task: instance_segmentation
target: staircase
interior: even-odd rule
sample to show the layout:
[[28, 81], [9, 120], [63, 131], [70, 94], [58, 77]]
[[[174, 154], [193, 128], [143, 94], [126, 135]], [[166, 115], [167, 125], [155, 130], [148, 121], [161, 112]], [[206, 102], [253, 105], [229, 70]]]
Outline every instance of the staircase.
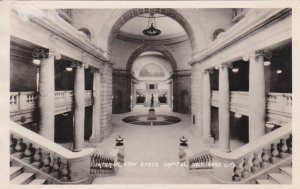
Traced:
[[212, 183], [231, 184], [292, 184], [292, 128], [290, 123], [289, 123], [262, 137], [254, 141], [249, 143], [234, 151], [229, 153], [225, 153], [216, 149], [211, 148], [202, 152], [193, 155], [189, 154], [184, 151], [187, 156], [186, 162], [189, 166], [188, 169], [189, 173], [195, 172], [203, 176], [208, 176]]
[[41, 179], [37, 178], [35, 173], [31, 173], [27, 172], [24, 171], [24, 167], [18, 166], [11, 166], [10, 169], [10, 183], [13, 184], [24, 184], [37, 185], [41, 185], [46, 184], [46, 179]]
[[268, 174], [266, 179], [256, 179], [256, 184], [292, 184], [292, 166], [283, 166], [279, 168], [280, 172], [276, 173], [270, 173]]

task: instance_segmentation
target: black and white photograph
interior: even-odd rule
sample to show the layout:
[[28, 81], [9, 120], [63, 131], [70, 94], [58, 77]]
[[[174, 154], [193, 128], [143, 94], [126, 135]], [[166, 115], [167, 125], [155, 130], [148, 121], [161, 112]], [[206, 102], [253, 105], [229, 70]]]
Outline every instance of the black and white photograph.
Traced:
[[1, 91], [8, 94], [0, 99], [6, 103], [0, 114], [7, 115], [7, 120], [1, 128], [8, 133], [1, 133], [1, 147], [6, 146], [1, 161], [7, 180], [3, 180], [7, 187], [18, 185], [91, 185], [101, 186], [127, 184], [180, 184], [177, 186], [206, 184], [273, 185], [295, 186], [298, 175], [294, 169], [298, 162], [293, 162], [293, 136], [292, 131], [293, 119], [293, 97], [297, 84], [294, 55], [300, 50], [294, 50], [294, 30], [299, 23], [299, 2], [268, 1], [263, 4], [227, 3], [218, 1], [214, 3], [197, 1], [192, 2], [176, 1], [155, 2], [123, 1], [110, 3], [102, 1], [11, 1], [5, 10], [7, 23], [0, 34], [7, 37], [7, 51], [2, 51], [9, 62], [1, 72], [3, 77], [7, 76], [6, 89]]

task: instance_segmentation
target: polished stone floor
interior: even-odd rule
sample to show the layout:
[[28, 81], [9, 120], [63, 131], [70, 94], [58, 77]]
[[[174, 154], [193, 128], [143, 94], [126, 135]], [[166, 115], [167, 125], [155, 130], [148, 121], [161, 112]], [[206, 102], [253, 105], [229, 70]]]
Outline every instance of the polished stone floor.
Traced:
[[[189, 174], [184, 167], [174, 166], [169, 167], [170, 163], [174, 162], [178, 162], [178, 157], [179, 139], [182, 135], [188, 138], [188, 143], [192, 152], [197, 153], [207, 149], [206, 145], [202, 143], [202, 140], [196, 137], [190, 128], [191, 124], [191, 120], [190, 115], [177, 113], [172, 112], [170, 108], [166, 105], [163, 105], [155, 109], [157, 114], [175, 116], [181, 119], [181, 121], [174, 124], [159, 126], [146, 126], [134, 125], [129, 123], [125, 123], [122, 119], [128, 116], [147, 114], [148, 110], [149, 109], [137, 104], [134, 108], [132, 112], [121, 114], [113, 114], [113, 120], [114, 130], [113, 134], [100, 143], [96, 144], [97, 151], [104, 153], [107, 153], [114, 148], [115, 143], [115, 139], [119, 134], [124, 138], [125, 152], [125, 165], [121, 168], [116, 176], [110, 177], [102, 177], [94, 179], [94, 184], [202, 184], [209, 183], [208, 178]], [[241, 143], [237, 141], [231, 141], [231, 148], [234, 149], [239, 147]]]

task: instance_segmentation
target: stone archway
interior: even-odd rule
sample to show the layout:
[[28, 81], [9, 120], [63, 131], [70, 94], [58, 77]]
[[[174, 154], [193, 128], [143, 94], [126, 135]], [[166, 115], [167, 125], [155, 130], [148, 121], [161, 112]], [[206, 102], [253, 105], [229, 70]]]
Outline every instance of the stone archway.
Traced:
[[177, 65], [175, 59], [172, 54], [171, 54], [169, 50], [162, 46], [142, 46], [135, 50], [129, 58], [127, 62], [126, 69], [127, 72], [130, 73], [131, 73], [132, 67], [134, 62], [140, 54], [145, 53], [143, 52], [148, 52], [152, 51], [162, 53], [171, 64], [171, 66], [173, 70], [173, 72], [177, 71]]
[[169, 17], [173, 19], [179, 23], [183, 28], [187, 34], [190, 40], [192, 47], [192, 49], [196, 49], [197, 46], [195, 37], [196, 38], [191, 26], [185, 18], [179, 13], [175, 9], [165, 8], [150, 8], [152, 9], [146, 8], [142, 8], [144, 9], [131, 9], [129, 10], [119, 17], [112, 27], [108, 37], [107, 44], [107, 48], [108, 56], [110, 56], [112, 46], [112, 42], [113, 40], [117, 35], [121, 27], [129, 20], [139, 15], [147, 13], [155, 13], [164, 15]]

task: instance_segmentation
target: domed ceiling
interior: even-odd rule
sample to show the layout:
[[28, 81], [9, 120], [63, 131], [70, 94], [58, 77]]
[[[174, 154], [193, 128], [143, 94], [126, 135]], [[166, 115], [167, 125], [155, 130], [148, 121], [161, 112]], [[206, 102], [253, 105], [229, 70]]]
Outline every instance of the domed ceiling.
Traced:
[[[157, 29], [161, 30], [161, 34], [158, 36], [164, 36], [162, 37], [173, 35], [181, 35], [181, 36], [186, 34], [185, 31], [176, 21], [169, 17], [159, 14], [154, 14], [156, 26]], [[120, 32], [122, 33], [141, 36], [145, 36], [142, 31], [148, 27], [148, 20], [149, 14], [144, 14], [139, 16], [135, 17], [128, 21], [121, 27]]]

